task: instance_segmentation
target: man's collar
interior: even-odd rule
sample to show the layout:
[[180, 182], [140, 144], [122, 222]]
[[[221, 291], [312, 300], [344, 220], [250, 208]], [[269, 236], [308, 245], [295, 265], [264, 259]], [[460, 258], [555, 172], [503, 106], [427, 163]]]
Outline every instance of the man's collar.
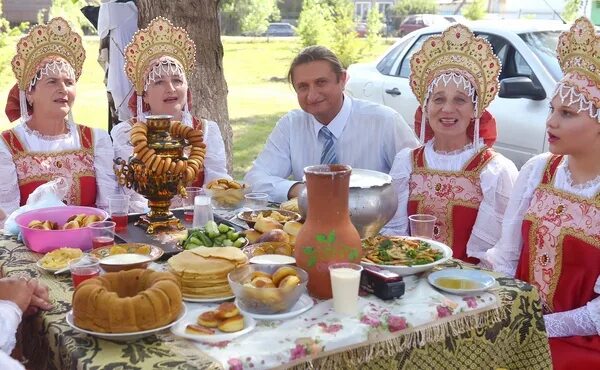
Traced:
[[[338, 113], [330, 123], [326, 126], [336, 139], [339, 139], [349, 119], [352, 108], [352, 99], [344, 93], [344, 98], [343, 102], [342, 107]], [[313, 124], [313, 128], [317, 137], [318, 137], [319, 132], [324, 125], [318, 121], [315, 117], [311, 115], [311, 119]]]

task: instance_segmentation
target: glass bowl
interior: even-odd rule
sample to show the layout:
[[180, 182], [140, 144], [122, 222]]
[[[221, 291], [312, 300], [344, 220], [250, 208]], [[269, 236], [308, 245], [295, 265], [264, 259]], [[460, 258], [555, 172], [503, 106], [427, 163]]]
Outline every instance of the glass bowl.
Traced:
[[[307, 272], [295, 266], [288, 266], [260, 264], [261, 265], [247, 265], [237, 268], [228, 274], [228, 278], [231, 289], [236, 297], [236, 301], [242, 310], [252, 313], [261, 314], [273, 314], [287, 311], [294, 306], [306, 289], [308, 278]], [[271, 275], [281, 268], [293, 269], [300, 280], [300, 284], [292, 287], [256, 287], [250, 283], [250, 278], [254, 272], [261, 272]]]
[[245, 200], [244, 195], [250, 191], [249, 187], [245, 184], [241, 184], [243, 188], [237, 189], [214, 189], [204, 188], [205, 192], [211, 199], [211, 204], [214, 209], [230, 210], [234, 210], [240, 208], [244, 206]]

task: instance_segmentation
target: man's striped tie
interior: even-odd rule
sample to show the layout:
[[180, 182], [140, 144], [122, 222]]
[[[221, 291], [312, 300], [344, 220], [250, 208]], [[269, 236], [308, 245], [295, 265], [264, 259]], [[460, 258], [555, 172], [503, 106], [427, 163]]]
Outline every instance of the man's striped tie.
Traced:
[[335, 151], [334, 137], [330, 130], [324, 125], [319, 131], [319, 135], [320, 139], [324, 144], [321, 157], [321, 164], [331, 164], [338, 163]]

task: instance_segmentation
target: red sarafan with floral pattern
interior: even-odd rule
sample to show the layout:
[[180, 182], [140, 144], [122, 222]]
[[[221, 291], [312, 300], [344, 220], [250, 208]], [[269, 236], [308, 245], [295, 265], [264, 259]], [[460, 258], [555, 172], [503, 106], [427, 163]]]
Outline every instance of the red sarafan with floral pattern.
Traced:
[[[524, 218], [522, 229], [523, 246], [516, 272], [516, 277], [537, 287], [551, 312], [562, 312], [580, 308], [599, 295], [593, 290], [600, 271], [600, 193], [590, 199], [562, 191], [553, 186], [555, 173], [563, 157], [555, 155], [550, 157], [545, 169], [542, 180], [534, 192], [532, 200]], [[570, 363], [573, 369], [578, 368], [577, 361], [581, 361], [588, 368], [600, 368], [600, 336], [577, 336], [561, 338], [551, 338], [550, 342], [554, 361], [561, 360]]]
[[57, 152], [35, 152], [26, 150], [23, 144], [14, 130], [7, 130], [2, 133], [2, 138], [11, 152], [17, 173], [20, 196], [20, 206], [26, 204], [29, 195], [39, 186], [59, 177], [64, 177], [72, 180], [72, 184], [64, 200], [70, 205], [95, 206], [96, 202], [97, 189], [95, 177], [93, 135], [91, 128], [80, 125], [76, 125], [81, 141], [81, 148], [77, 150], [72, 150]]
[[454, 257], [468, 262], [479, 263], [478, 259], [468, 257], [466, 251], [469, 238], [477, 217], [479, 207], [483, 199], [483, 194], [480, 183], [480, 173], [496, 153], [491, 149], [486, 148], [477, 153], [464, 167], [462, 171], [444, 171], [429, 169], [426, 164], [424, 146], [413, 150], [413, 171], [410, 177], [409, 186], [408, 215], [422, 213], [434, 215], [437, 219], [434, 229], [434, 239], [452, 247]]

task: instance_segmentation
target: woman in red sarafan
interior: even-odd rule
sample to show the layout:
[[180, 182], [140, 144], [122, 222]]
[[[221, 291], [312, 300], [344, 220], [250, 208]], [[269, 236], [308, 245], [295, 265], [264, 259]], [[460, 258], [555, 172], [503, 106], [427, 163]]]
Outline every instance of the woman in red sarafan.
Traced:
[[418, 213], [433, 214], [437, 219], [434, 229], [434, 238], [452, 247], [454, 257], [468, 262], [477, 263], [487, 250], [495, 245], [500, 236], [502, 218], [518, 170], [511, 161], [491, 149], [496, 137], [495, 120], [486, 109], [497, 94], [500, 63], [486, 39], [475, 36], [466, 26], [458, 24], [450, 27], [440, 35], [429, 37], [411, 59], [410, 85], [420, 104], [415, 116], [415, 129], [422, 144], [420, 148], [403, 150], [397, 154], [390, 172], [398, 197], [398, 210], [383, 232], [388, 234], [405, 235], [409, 233], [408, 216]]
[[72, 31], [68, 23], [63, 18], [54, 18], [46, 25], [37, 25], [17, 43], [17, 52], [12, 61], [12, 68], [18, 83], [10, 91], [5, 111], [10, 121], [21, 120], [14, 128], [1, 132], [0, 144], [0, 207], [8, 213], [25, 204], [30, 194], [39, 186], [58, 177], [66, 178], [71, 184], [64, 200], [68, 204], [89, 206], [108, 207], [107, 197], [116, 190], [116, 182], [112, 167], [112, 143], [106, 131], [76, 124], [72, 120], [71, 110], [76, 96], [76, 82], [81, 74], [85, 54], [80, 35]]
[[[173, 119], [203, 132], [203, 141], [206, 145], [204, 163], [192, 185], [199, 186], [219, 178], [231, 179], [226, 170], [226, 157], [224, 143], [218, 126], [215, 122], [195, 117], [191, 114], [192, 97], [188, 84], [188, 79], [196, 68], [196, 45], [183, 28], [174, 26], [170, 21], [162, 17], [157, 17], [150, 22], [147, 27], [136, 32], [124, 52], [126, 61], [125, 70], [136, 91], [131, 97], [128, 105], [135, 117], [126, 122], [119, 123], [111, 131], [115, 158], [119, 157], [127, 160], [133, 152], [129, 132], [135, 122], [146, 122], [146, 115], [172, 115]], [[147, 200], [131, 189], [124, 189], [130, 196], [130, 212], [143, 212], [147, 207]], [[177, 196], [170, 205], [175, 208], [181, 200]]]
[[513, 275], [536, 286], [544, 302], [544, 318], [550, 342], [554, 369], [595, 369], [600, 367], [600, 241], [600, 76], [600, 39], [590, 21], [583, 17], [575, 21], [570, 30], [560, 36], [557, 51], [559, 61], [564, 74], [551, 101], [547, 127], [550, 152], [535, 157], [525, 164], [519, 175], [506, 212], [501, 239], [497, 246], [487, 252], [487, 258], [497, 270]]

